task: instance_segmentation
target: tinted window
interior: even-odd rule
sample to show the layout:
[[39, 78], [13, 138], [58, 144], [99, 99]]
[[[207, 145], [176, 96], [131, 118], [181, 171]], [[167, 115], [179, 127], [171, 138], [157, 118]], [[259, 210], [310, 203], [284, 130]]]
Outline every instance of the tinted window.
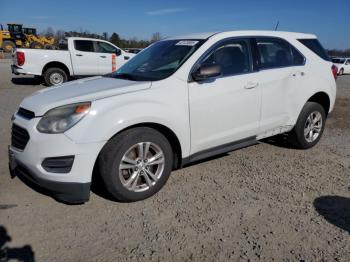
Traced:
[[308, 48], [311, 50], [320, 57], [325, 60], [330, 61], [330, 60], [326, 52], [320, 43], [317, 39], [300, 39], [298, 40]]
[[203, 60], [202, 65], [216, 65], [214, 64], [220, 65], [222, 72], [223, 76], [231, 75], [245, 73], [249, 72], [251, 67], [250, 65], [249, 46], [247, 41], [243, 40], [228, 40], [221, 44]]
[[116, 48], [113, 46], [107, 43], [103, 42], [96, 41], [97, 45], [97, 52], [106, 53], [116, 53]]
[[257, 38], [257, 44], [259, 52], [260, 60], [260, 67], [263, 69], [267, 69], [283, 67], [295, 65], [294, 64], [291, 47], [287, 42], [278, 39], [264, 38]]
[[75, 45], [75, 49], [80, 51], [89, 52], [94, 52], [94, 50], [93, 41], [85, 40], [76, 40], [74, 41]]
[[297, 66], [298, 65], [304, 65], [305, 61], [305, 57], [295, 48], [292, 45], [291, 47], [293, 59], [293, 65]]
[[350, 63], [350, 59], [348, 59], [346, 63], [346, 65], [349, 65]]

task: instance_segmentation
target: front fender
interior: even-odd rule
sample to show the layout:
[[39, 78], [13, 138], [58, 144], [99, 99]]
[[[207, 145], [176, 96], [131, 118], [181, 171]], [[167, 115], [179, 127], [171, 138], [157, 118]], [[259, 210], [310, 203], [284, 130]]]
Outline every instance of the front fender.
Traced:
[[190, 153], [190, 131], [188, 115], [187, 92], [181, 92], [181, 87], [172, 95], [168, 93], [171, 92], [171, 88], [159, 88], [157, 89], [151, 89], [122, 95], [99, 100], [92, 102], [92, 106], [88, 115], [76, 125], [64, 134], [77, 143], [91, 143], [107, 141], [122, 130], [134, 125], [139, 125], [143, 123], [153, 123], [162, 125], [172, 130], [179, 140], [184, 158]]

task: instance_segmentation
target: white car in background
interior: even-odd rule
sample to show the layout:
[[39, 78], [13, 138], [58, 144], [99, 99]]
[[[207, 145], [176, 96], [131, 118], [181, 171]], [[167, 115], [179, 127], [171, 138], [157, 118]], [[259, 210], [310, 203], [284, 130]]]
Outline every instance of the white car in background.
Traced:
[[342, 58], [334, 57], [333, 59], [332, 57], [332, 62], [337, 66], [338, 70], [338, 75], [349, 74], [350, 74], [350, 58]]
[[46, 85], [59, 85], [67, 81], [72, 77], [83, 76], [89, 76], [102, 75], [114, 72], [135, 55], [127, 52], [109, 42], [104, 40], [78, 37], [68, 37], [67, 44], [63, 50], [29, 49], [22, 48], [16, 49], [13, 57], [12, 72], [15, 74], [26, 74], [38, 76], [42, 76]]
[[164, 39], [153, 44], [140, 53], [113, 74], [78, 80], [34, 93], [23, 100], [13, 118], [11, 143], [9, 150], [10, 174], [23, 176], [50, 191], [55, 198], [62, 201], [77, 203], [88, 201], [91, 182], [96, 175], [103, 180], [106, 189], [116, 200], [128, 202], [140, 200], [152, 196], [164, 186], [172, 170], [211, 156], [255, 144], [261, 139], [286, 132], [289, 141], [294, 147], [306, 149], [316, 145], [323, 133], [328, 113], [332, 111], [336, 96], [336, 68], [330, 61], [315, 35], [272, 31], [233, 31], [227, 32], [194, 34]]

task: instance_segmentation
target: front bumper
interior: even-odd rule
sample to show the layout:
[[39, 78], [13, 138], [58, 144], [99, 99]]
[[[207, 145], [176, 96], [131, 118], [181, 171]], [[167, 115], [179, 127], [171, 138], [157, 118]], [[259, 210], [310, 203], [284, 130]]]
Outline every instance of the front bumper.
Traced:
[[90, 192], [90, 187], [91, 183], [82, 183], [62, 182], [52, 181], [39, 178], [25, 167], [26, 166], [18, 165], [13, 171], [10, 167], [10, 173], [12, 177], [18, 176], [22, 180], [27, 183], [31, 185], [37, 186], [45, 191], [42, 193], [46, 193], [50, 195], [55, 199], [61, 202], [75, 204], [87, 202], [89, 200]]
[[[36, 126], [40, 118], [34, 118], [30, 120], [22, 118], [16, 114], [14, 118], [13, 123], [27, 130], [30, 137], [24, 149], [20, 150], [13, 146], [9, 146], [9, 157], [12, 175], [16, 175], [30, 181], [38, 186], [47, 190], [55, 198], [61, 201], [73, 203], [79, 203], [88, 201], [91, 181], [95, 162], [99, 153], [105, 142], [85, 143], [77, 143], [69, 138], [64, 134], [44, 134], [40, 133], [36, 130]], [[74, 161], [70, 170], [67, 173], [53, 172], [43, 167], [43, 160], [50, 158], [64, 157], [65, 156], [74, 156]]]

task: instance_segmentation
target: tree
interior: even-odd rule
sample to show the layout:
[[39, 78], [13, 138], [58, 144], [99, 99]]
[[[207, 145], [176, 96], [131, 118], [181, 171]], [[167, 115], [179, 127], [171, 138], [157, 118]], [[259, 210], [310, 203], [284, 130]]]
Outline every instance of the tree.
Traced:
[[161, 36], [160, 32], [157, 32], [153, 34], [150, 41], [152, 43], [156, 42], [160, 40], [161, 40]]
[[114, 32], [113, 32], [110, 38], [109, 39], [110, 42], [118, 46], [122, 46], [119, 44], [121, 44], [121, 40], [118, 34]]

